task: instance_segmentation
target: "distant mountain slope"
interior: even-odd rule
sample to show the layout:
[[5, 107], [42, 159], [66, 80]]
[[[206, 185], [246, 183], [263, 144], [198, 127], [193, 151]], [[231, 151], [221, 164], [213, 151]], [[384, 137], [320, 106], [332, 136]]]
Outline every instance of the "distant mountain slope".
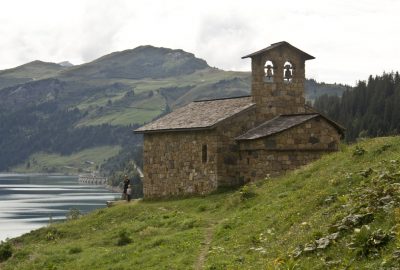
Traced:
[[[57, 154], [69, 154], [89, 147], [110, 146], [118, 145], [133, 150], [133, 144], [140, 145], [140, 136], [132, 135], [129, 130], [134, 126], [141, 125], [159, 116], [197, 99], [239, 96], [250, 94], [250, 72], [225, 71], [209, 67], [206, 62], [185, 51], [149, 46], [141, 46], [134, 49], [109, 54], [86, 64], [68, 67], [58, 64], [36, 61], [11, 69], [0, 71], [0, 150], [0, 170], [6, 170], [23, 163], [28, 163], [35, 153], [46, 151]], [[320, 84], [310, 80], [306, 85], [306, 97], [311, 100], [321, 93], [339, 94], [344, 90], [344, 86]], [[68, 142], [68, 147], [63, 146]]]
[[62, 61], [64, 62], [60, 62], [56, 64], [66, 67], [70, 67], [75, 66], [73, 64], [68, 61]]
[[52, 77], [57, 75], [61, 71], [65, 70], [67, 68], [58, 64], [45, 62], [36, 60], [32, 62], [10, 69], [0, 71], [0, 89], [22, 83], [40, 79]]
[[205, 60], [193, 57], [195, 56], [182, 50], [175, 50], [164, 48], [158, 48], [151, 46], [141, 46], [134, 49], [111, 53], [100, 58], [92, 62], [75, 67], [63, 73], [63, 76], [75, 76], [91, 78], [113, 78], [136, 79], [150, 78], [154, 79], [159, 78], [163, 78], [189, 74], [202, 69], [209, 68]]
[[308, 79], [310, 80], [306, 80], [305, 85], [306, 93], [306, 99], [309, 100], [314, 100], [318, 98], [318, 97], [322, 95], [335, 96], [341, 97], [344, 91], [345, 91], [352, 88], [350, 87], [345, 85], [339, 84], [333, 84], [319, 83], [313, 79]]

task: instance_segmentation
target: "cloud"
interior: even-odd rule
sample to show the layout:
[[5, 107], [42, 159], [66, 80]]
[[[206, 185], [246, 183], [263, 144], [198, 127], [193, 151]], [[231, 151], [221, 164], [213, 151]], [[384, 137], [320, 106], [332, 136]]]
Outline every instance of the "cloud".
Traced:
[[355, 2], [344, 0], [307, 0], [303, 1], [289, 0], [282, 2], [267, 0], [256, 0], [249, 2], [234, 0], [205, 0], [201, 1], [161, 0], [56, 0], [9, 0], [3, 2], [0, 11], [0, 35], [2, 39], [0, 46], [0, 69], [8, 68], [38, 59], [46, 61], [58, 62], [68, 60], [74, 63], [87, 62], [113, 51], [128, 49], [147, 44], [186, 50], [206, 60], [210, 65], [229, 70], [250, 70], [249, 60], [241, 60], [241, 56], [265, 47], [274, 42], [285, 40], [313, 55], [317, 58], [307, 63], [307, 75], [321, 81], [351, 83], [366, 78], [370, 74], [378, 74], [383, 71], [400, 70], [398, 45], [400, 41], [400, 36], [395, 34], [395, 30], [400, 24], [400, 17], [397, 13], [400, 8], [400, 1], [386, 0], [378, 1], [366, 0]]
[[85, 62], [93, 60], [103, 54], [111, 52], [112, 49], [116, 47], [115, 43], [115, 39], [125, 22], [129, 20], [131, 15], [129, 7], [125, 1], [119, 1], [117, 2], [108, 0], [106, 1], [100, 1], [86, 2], [84, 9], [84, 13], [81, 19], [79, 33], [79, 39], [75, 42], [78, 44], [79, 52], [83, 61]]
[[233, 70], [243, 68], [244, 64], [239, 61], [241, 56], [248, 52], [249, 42], [255, 34], [254, 29], [241, 18], [236, 16], [210, 16], [203, 18], [203, 19], [196, 38], [196, 47], [195, 49], [199, 56], [203, 57], [208, 61], [210, 65], [226, 69]]

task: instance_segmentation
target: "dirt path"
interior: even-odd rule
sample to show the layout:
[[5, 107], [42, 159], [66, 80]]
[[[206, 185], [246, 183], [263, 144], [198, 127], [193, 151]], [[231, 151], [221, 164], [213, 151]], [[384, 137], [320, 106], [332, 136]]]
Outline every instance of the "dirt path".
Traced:
[[200, 270], [204, 269], [204, 265], [208, 252], [210, 248], [211, 242], [213, 238], [214, 230], [217, 224], [213, 223], [211, 223], [209, 227], [206, 229], [205, 234], [204, 242], [202, 243], [203, 245], [201, 249], [200, 253], [197, 259], [197, 261], [194, 268], [196, 270]]

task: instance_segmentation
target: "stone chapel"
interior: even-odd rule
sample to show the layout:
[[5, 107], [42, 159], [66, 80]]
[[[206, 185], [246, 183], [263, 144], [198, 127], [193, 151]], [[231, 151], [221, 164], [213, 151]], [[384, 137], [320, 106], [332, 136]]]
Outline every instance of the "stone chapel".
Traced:
[[338, 150], [340, 139], [344, 134], [344, 128], [306, 105], [304, 95], [305, 71], [305, 61], [315, 58], [284, 41], [275, 44], [241, 58], [251, 58], [252, 65], [251, 84], [251, 96], [195, 101], [170, 113], [165, 116], [139, 128], [135, 132], [144, 134], [143, 171], [144, 169], [143, 188], [145, 198], [193, 194], [207, 194], [221, 187], [235, 186], [277, 175], [299, 167], [320, 158], [322, 154]]

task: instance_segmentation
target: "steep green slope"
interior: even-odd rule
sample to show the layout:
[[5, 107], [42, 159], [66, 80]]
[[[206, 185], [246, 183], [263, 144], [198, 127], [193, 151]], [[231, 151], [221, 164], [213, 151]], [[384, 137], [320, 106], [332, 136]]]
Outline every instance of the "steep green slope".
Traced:
[[[202, 197], [156, 201], [123, 202], [111, 208], [99, 210], [83, 217], [59, 224], [54, 224], [10, 241], [14, 255], [0, 265], [1, 269], [204, 269], [392, 269], [400, 264], [400, 242], [398, 237], [400, 222], [400, 137], [369, 139], [351, 147], [344, 146], [341, 152], [324, 156], [321, 160], [279, 178], [263, 180], [235, 191], [230, 191]], [[3, 250], [8, 248], [3, 243]]]

